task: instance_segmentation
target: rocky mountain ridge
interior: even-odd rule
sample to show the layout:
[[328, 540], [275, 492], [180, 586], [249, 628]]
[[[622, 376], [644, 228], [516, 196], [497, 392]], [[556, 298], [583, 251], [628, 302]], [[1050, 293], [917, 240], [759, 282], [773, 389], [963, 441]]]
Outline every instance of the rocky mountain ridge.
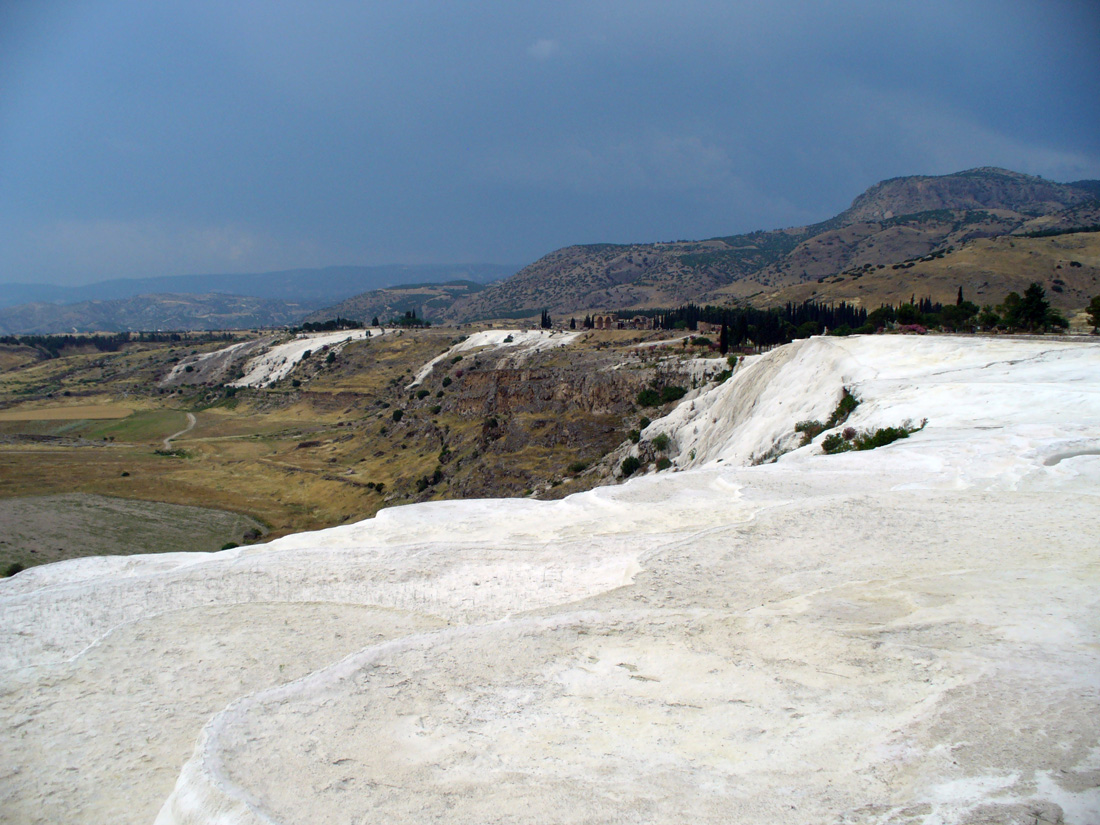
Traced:
[[442, 320], [444, 311], [456, 301], [466, 296], [475, 294], [483, 289], [484, 285], [466, 280], [458, 280], [442, 283], [428, 283], [393, 286], [361, 293], [324, 309], [313, 312], [305, 318], [303, 322], [321, 322], [335, 318], [346, 318], [368, 322], [377, 317], [383, 324], [412, 310], [417, 313], [417, 317], [432, 321]]
[[902, 177], [880, 182], [856, 198], [850, 208], [826, 221], [808, 226], [714, 238], [703, 241], [620, 245], [606, 244], [566, 247], [541, 258], [508, 279], [456, 302], [445, 314], [449, 321], [536, 315], [544, 308], [557, 315], [595, 310], [615, 310], [676, 305], [687, 301], [721, 303], [758, 297], [786, 286], [816, 281], [854, 267], [890, 265], [973, 240], [1011, 234], [1048, 224], [1064, 230], [1086, 227], [1095, 222], [1097, 181], [1063, 184], [1002, 169], [984, 167], [950, 175]]
[[1077, 204], [1089, 197], [1088, 188], [1093, 182], [1086, 181], [1064, 184], [1049, 181], [1042, 178], [993, 167], [982, 167], [944, 176], [907, 176], [885, 180], [871, 187], [855, 199], [851, 207], [839, 216], [844, 223], [885, 220], [901, 215], [937, 210], [998, 210], [1022, 213], [1049, 214]]

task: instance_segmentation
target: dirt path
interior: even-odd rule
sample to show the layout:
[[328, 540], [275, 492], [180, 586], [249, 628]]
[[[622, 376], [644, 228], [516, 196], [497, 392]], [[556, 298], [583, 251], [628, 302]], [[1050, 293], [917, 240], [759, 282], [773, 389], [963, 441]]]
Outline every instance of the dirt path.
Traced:
[[165, 450], [171, 449], [171, 442], [175, 439], [191, 431], [196, 426], [196, 416], [192, 413], [186, 413], [188, 422], [187, 426], [182, 430], [175, 433], [165, 438], [163, 442], [164, 448]]

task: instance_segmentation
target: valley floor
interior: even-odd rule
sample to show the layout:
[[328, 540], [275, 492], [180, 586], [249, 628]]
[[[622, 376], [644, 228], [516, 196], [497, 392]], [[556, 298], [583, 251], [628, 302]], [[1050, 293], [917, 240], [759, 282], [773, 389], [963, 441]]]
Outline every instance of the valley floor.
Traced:
[[[372, 520], [218, 553], [84, 559], [37, 568], [0, 583], [0, 804], [10, 822], [307, 823], [324, 822], [689, 822], [1096, 823], [1100, 811], [1100, 345], [895, 336], [801, 341], [760, 357], [645, 430], [670, 434], [680, 468], [553, 501], [509, 500], [436, 502], [383, 510]], [[928, 418], [925, 429], [879, 450], [826, 457], [817, 442], [797, 449], [796, 422], [829, 415], [844, 386], [862, 400], [847, 424], [861, 430]], [[773, 464], [745, 466], [772, 449], [792, 449]]]

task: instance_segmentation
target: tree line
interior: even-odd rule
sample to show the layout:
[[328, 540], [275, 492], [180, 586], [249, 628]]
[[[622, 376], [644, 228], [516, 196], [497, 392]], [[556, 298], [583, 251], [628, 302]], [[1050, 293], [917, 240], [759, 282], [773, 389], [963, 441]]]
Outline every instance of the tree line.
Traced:
[[[955, 304], [944, 304], [913, 295], [908, 303], [884, 304], [872, 311], [845, 302], [826, 304], [810, 300], [768, 309], [687, 304], [677, 308], [618, 312], [620, 320], [640, 315], [653, 319], [655, 328], [697, 330], [700, 322], [720, 326], [719, 348], [722, 352], [747, 346], [766, 348], [825, 333], [832, 335], [871, 334], [888, 328], [922, 332], [932, 328], [952, 332], [1002, 331], [1046, 332], [1068, 328], [1068, 320], [1049, 304], [1042, 284], [1032, 283], [1022, 295], [1014, 291], [1007, 294], [1001, 304], [982, 307], [966, 299], [960, 286]], [[1099, 296], [1092, 299], [1088, 312], [1095, 331], [1100, 325], [1100, 300]]]
[[29, 335], [10, 335], [0, 336], [0, 344], [32, 347], [47, 354], [51, 358], [59, 357], [61, 351], [68, 348], [92, 347], [100, 352], [116, 352], [126, 344], [146, 342], [153, 343], [178, 342], [199, 343], [232, 340], [233, 336], [230, 332], [217, 333], [183, 334], [176, 332], [119, 332], [121, 333], [80, 335], [69, 334]]

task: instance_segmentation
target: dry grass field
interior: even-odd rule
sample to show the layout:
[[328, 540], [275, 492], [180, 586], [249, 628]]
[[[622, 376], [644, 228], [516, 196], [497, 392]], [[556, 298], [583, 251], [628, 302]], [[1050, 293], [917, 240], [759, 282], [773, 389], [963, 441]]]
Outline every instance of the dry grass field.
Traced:
[[121, 419], [129, 416], [134, 412], [131, 408], [116, 404], [98, 404], [92, 405], [50, 406], [39, 408], [24, 406], [9, 410], [0, 411], [0, 422], [7, 421], [67, 421]]
[[[536, 490], [550, 498], [585, 486], [565, 469], [580, 459], [590, 464], [623, 441], [626, 432], [620, 415], [567, 410], [547, 415], [527, 410], [501, 417], [499, 430], [486, 430], [488, 415], [458, 403], [462, 372], [476, 369], [481, 356], [472, 352], [461, 365], [446, 365], [416, 393], [404, 389], [421, 366], [460, 341], [467, 331], [429, 328], [348, 344], [333, 362], [314, 357], [271, 388], [234, 390], [221, 385], [163, 387], [161, 380], [181, 357], [225, 344], [139, 344], [114, 353], [73, 353], [0, 371], [0, 501], [82, 493], [211, 509], [256, 519], [271, 537], [368, 518], [384, 506], [434, 498], [480, 497], [495, 492], [516, 496]], [[543, 369], [565, 369], [572, 356], [560, 351], [547, 353]], [[614, 334], [599, 333], [587, 344], [587, 352], [615, 346]], [[0, 566], [24, 559], [0, 544]], [[190, 413], [196, 424], [165, 447], [164, 439], [187, 428]]]
[[908, 301], [912, 295], [943, 303], [954, 303], [960, 286], [966, 298], [981, 306], [1000, 304], [1010, 290], [1022, 294], [1032, 281], [1042, 284], [1052, 305], [1072, 315], [1088, 304], [1091, 297], [1100, 294], [1100, 233], [1092, 232], [1038, 238], [1005, 236], [971, 241], [949, 254], [931, 261], [915, 261], [903, 268], [886, 267], [862, 273], [843, 273], [782, 289], [755, 299], [762, 304], [776, 306], [788, 301], [797, 302], [813, 300], [826, 303], [844, 301], [873, 309], [885, 303], [899, 304]]

